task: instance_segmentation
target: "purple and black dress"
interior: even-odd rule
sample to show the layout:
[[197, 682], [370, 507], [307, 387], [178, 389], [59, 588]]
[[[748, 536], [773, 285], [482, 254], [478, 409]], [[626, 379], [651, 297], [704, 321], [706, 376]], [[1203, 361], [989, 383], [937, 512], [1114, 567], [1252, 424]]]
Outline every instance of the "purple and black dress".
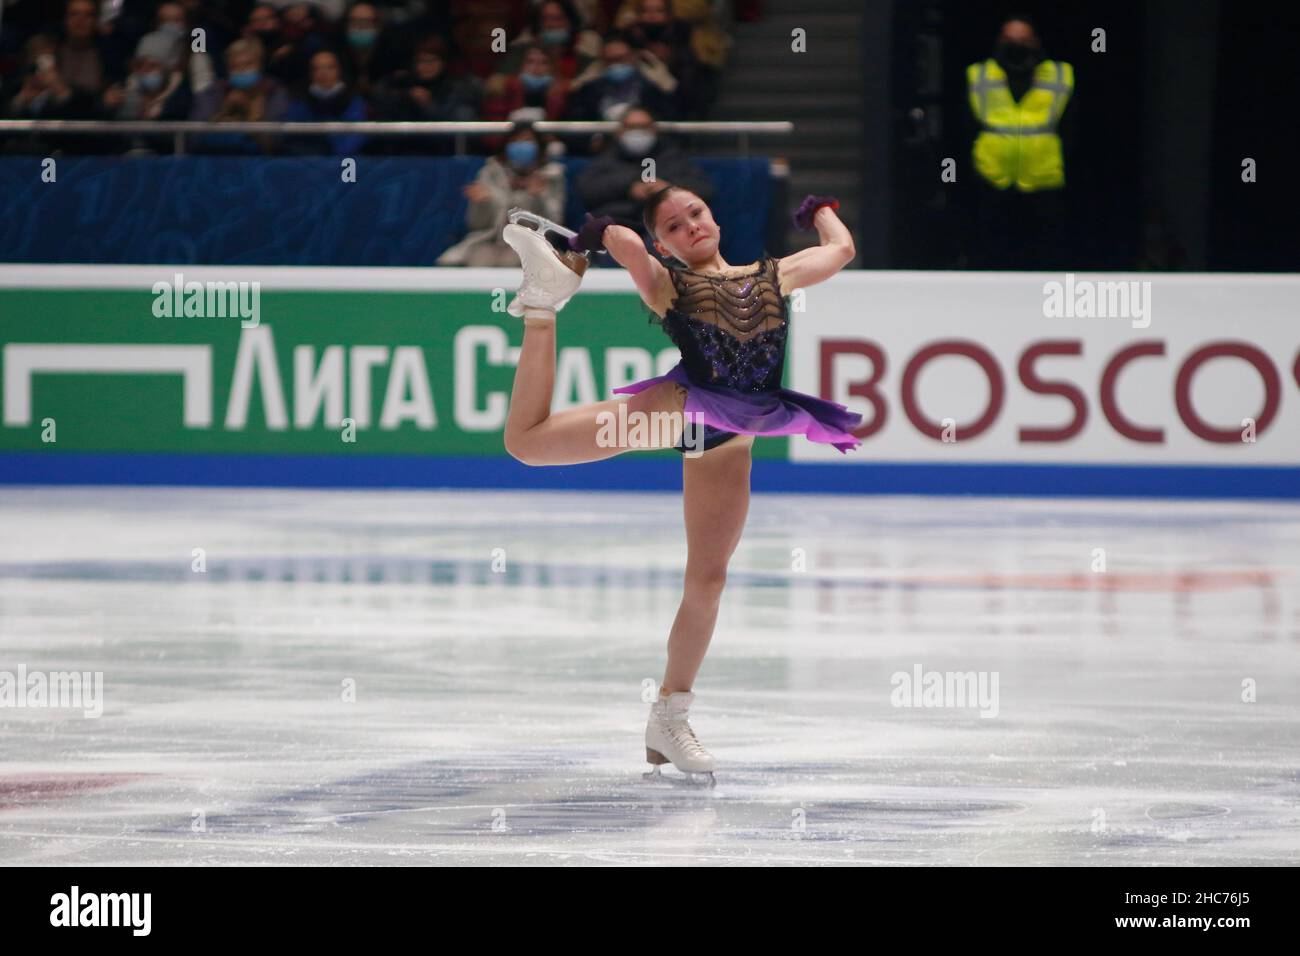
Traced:
[[[777, 259], [764, 255], [750, 272], [738, 275], [707, 274], [668, 264], [676, 295], [662, 320], [653, 315], [680, 350], [682, 359], [667, 373], [612, 390], [616, 393], [634, 394], [666, 380], [689, 388], [684, 409], [689, 423], [704, 423], [703, 449], [713, 448], [738, 434], [771, 435], [803, 434], [812, 441], [831, 444], [843, 453], [862, 443], [850, 431], [862, 423], [862, 417], [843, 405], [781, 387], [787, 339], [788, 311], [786, 298], [781, 295]], [[685, 439], [676, 448], [685, 452]]]

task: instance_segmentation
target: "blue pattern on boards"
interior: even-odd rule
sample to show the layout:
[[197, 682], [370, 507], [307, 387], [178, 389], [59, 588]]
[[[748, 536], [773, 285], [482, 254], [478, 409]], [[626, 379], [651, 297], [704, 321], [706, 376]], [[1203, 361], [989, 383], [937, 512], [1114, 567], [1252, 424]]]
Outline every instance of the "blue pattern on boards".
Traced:
[[[241, 157], [192, 155], [136, 158], [58, 156], [56, 184], [41, 182], [41, 157], [0, 157], [0, 245], [4, 261], [34, 263], [121, 263], [383, 266], [427, 266], [466, 233], [463, 186], [475, 179], [483, 157], [358, 157], [358, 182], [342, 183], [338, 157]], [[700, 158], [697, 163], [718, 186], [711, 208], [724, 228], [723, 255], [730, 261], [751, 261], [762, 253], [771, 196], [768, 160]], [[571, 185], [587, 158], [565, 159], [570, 186], [565, 216], [569, 223], [581, 223], [585, 210]]]

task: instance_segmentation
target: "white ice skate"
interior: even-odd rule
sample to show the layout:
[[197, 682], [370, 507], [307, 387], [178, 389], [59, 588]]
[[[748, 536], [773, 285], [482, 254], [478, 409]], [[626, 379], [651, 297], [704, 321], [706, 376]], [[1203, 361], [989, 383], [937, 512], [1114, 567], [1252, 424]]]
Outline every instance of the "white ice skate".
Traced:
[[712, 756], [699, 742], [688, 721], [688, 712], [695, 695], [691, 692], [675, 692], [666, 697], [660, 694], [652, 705], [645, 735], [646, 757], [654, 768], [642, 776], [648, 780], [669, 780], [660, 774], [660, 766], [670, 762], [686, 775], [686, 782], [710, 786], [716, 785], [713, 773], [715, 764]]
[[571, 230], [529, 211], [516, 207], [508, 211], [509, 221], [503, 230], [503, 238], [519, 255], [523, 271], [523, 281], [516, 295], [506, 308], [510, 315], [551, 320], [578, 289], [589, 262], [587, 254], [566, 250], [562, 253], [546, 237], [546, 233], [555, 233], [567, 238], [577, 235]]

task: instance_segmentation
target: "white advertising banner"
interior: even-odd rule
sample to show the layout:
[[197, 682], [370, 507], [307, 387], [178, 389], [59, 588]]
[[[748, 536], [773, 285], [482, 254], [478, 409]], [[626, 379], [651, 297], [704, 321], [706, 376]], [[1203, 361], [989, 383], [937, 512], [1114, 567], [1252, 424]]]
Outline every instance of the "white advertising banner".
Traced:
[[792, 440], [791, 460], [870, 465], [884, 461], [1255, 466], [1300, 465], [1300, 276], [1232, 274], [843, 272], [829, 282], [798, 292], [792, 301], [789, 387], [842, 403], [864, 416], [863, 446], [844, 455], [829, 446]]

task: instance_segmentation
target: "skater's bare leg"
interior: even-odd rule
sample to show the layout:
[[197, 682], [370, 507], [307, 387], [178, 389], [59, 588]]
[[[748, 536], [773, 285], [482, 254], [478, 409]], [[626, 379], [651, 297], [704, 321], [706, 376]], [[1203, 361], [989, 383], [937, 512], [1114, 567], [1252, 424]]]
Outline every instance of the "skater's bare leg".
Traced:
[[741, 537], [749, 505], [752, 436], [740, 435], [693, 458], [684, 458], [684, 513], [686, 522], [688, 550], [683, 597], [670, 633], [667, 665], [660, 695], [690, 690], [707, 651], [717, 619], [729, 561]]
[[551, 414], [551, 402], [555, 378], [557, 313], [578, 289], [588, 261], [571, 250], [560, 254], [543, 235], [520, 224], [525, 220], [521, 210], [511, 210], [512, 221], [503, 228], [503, 239], [514, 248], [520, 259], [524, 280], [506, 311], [524, 320], [524, 338], [514, 381], [504, 438], [506, 449], [515, 458], [529, 465], [561, 465], [603, 460], [635, 447], [648, 449], [674, 446], [682, 435], [685, 390], [668, 381], [626, 398], [617, 398]]
[[626, 416], [634, 412], [646, 415], [645, 422], [666, 423], [667, 428], [647, 427], [644, 433], [651, 439], [643, 448], [672, 447], [681, 436], [685, 391], [671, 382], [661, 383], [627, 398], [615, 398], [551, 414], [550, 409], [555, 377], [556, 353], [556, 322], [526, 316], [524, 338], [515, 376], [504, 437], [506, 450], [515, 458], [529, 465], [562, 465], [602, 460], [629, 450], [628, 446], [601, 442], [602, 435], [609, 437], [610, 427], [601, 423], [617, 420], [619, 405], [627, 405]]

